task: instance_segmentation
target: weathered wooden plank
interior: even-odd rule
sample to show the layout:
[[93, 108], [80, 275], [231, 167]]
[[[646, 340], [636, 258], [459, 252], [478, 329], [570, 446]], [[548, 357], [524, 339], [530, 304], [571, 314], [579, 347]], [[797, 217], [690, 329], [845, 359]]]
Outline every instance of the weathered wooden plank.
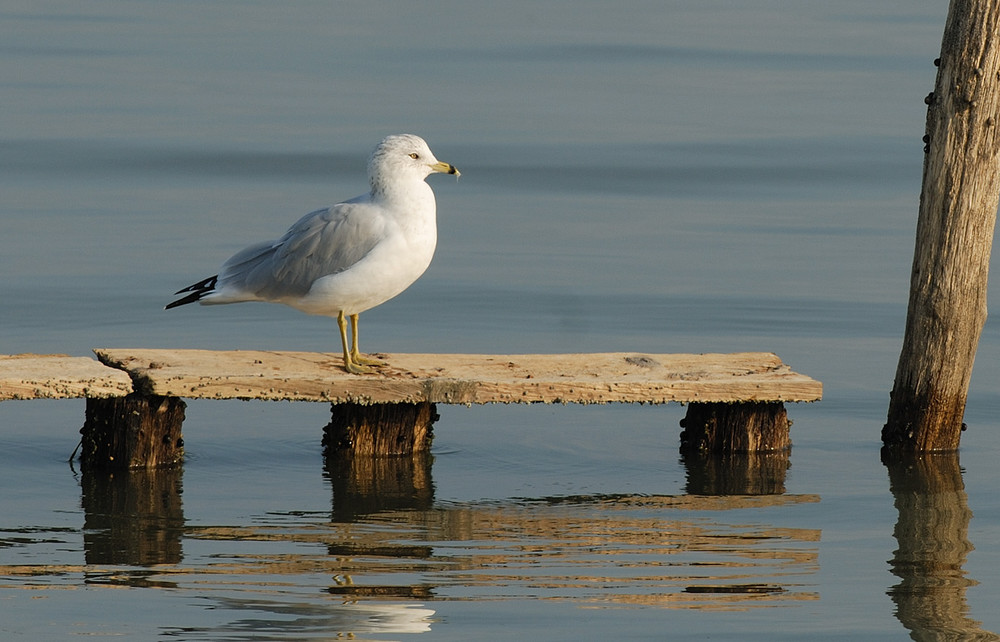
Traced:
[[62, 355], [19, 354], [15, 355], [0, 355], [0, 401], [19, 399], [102, 398], [124, 396], [132, 392], [132, 383], [128, 374], [120, 370], [108, 367], [89, 357], [74, 357]]
[[793, 371], [772, 353], [698, 354], [651, 354], [615, 353], [553, 355], [379, 354], [388, 363], [371, 375], [351, 375], [343, 372], [340, 354], [295, 352], [120, 349], [97, 349], [96, 353], [102, 362], [129, 372], [141, 394], [191, 398], [293, 400], [367, 404], [424, 402], [454, 404], [511, 403], [629, 403], [797, 401], [816, 401], [822, 397], [822, 383]]

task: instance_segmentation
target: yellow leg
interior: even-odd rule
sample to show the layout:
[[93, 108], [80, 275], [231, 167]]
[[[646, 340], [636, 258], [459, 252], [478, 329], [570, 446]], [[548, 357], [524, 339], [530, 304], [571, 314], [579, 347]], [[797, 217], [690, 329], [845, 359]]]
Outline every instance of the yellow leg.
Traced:
[[[338, 315], [337, 321], [342, 342], [344, 363], [344, 367], [347, 372], [354, 374], [362, 374], [371, 372], [371, 369], [354, 361], [352, 357], [348, 342], [347, 333], [347, 324], [343, 310]], [[352, 332], [356, 351], [356, 341], [357, 337], [356, 330], [356, 315], [352, 315], [353, 332]]]
[[350, 315], [352, 338], [351, 359], [355, 364], [374, 365], [385, 365], [385, 362], [377, 359], [365, 357], [359, 352], [358, 343], [358, 328], [359, 314]]

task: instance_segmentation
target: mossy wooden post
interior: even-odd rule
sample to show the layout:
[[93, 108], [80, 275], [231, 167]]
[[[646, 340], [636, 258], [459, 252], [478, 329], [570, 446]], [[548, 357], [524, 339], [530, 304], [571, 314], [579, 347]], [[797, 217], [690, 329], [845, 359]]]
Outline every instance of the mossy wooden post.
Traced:
[[725, 453], [775, 451], [787, 450], [791, 445], [789, 434], [790, 423], [783, 402], [696, 403], [689, 404], [686, 416], [680, 423], [684, 429], [681, 434], [681, 452]]
[[182, 423], [184, 419], [185, 403], [179, 398], [167, 396], [146, 396], [133, 393], [123, 397], [101, 398], [87, 398], [85, 423], [82, 429], [81, 465], [88, 468], [118, 470], [156, 467], [177, 464], [183, 459]]
[[886, 448], [904, 451], [946, 451], [958, 449], [969, 382], [980, 334], [986, 318], [987, 279], [1000, 187], [998, 122], [1000, 107], [1000, 0], [952, 0], [945, 28], [935, 90], [927, 97], [926, 152], [905, 334], [882, 438]]

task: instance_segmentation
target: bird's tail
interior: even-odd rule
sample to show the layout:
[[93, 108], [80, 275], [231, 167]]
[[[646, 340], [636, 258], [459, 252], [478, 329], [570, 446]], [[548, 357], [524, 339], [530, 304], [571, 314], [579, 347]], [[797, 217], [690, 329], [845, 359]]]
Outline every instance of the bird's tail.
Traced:
[[164, 309], [166, 310], [198, 301], [210, 293], [214, 292], [218, 279], [218, 274], [178, 291], [174, 295], [188, 294], [182, 298], [167, 304]]

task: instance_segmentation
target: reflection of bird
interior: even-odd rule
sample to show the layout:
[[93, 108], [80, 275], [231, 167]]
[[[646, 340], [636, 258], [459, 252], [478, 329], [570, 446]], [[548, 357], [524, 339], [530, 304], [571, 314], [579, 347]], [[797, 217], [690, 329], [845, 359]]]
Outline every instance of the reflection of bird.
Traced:
[[[434, 195], [425, 178], [433, 172], [461, 175], [454, 166], [438, 161], [422, 138], [407, 134], [387, 136], [374, 150], [368, 164], [371, 192], [353, 199], [306, 215], [294, 224], [280, 239], [250, 246], [229, 259], [218, 274], [175, 293], [187, 295], [167, 305], [167, 309], [191, 303], [216, 304], [256, 301], [283, 303], [308, 313], [338, 317], [346, 371], [357, 374], [372, 371], [366, 365], [377, 365], [383, 362], [363, 357], [358, 350], [358, 314], [399, 295], [427, 269], [436, 246], [436, 205]], [[352, 335], [349, 347], [345, 316], [350, 318]]]

